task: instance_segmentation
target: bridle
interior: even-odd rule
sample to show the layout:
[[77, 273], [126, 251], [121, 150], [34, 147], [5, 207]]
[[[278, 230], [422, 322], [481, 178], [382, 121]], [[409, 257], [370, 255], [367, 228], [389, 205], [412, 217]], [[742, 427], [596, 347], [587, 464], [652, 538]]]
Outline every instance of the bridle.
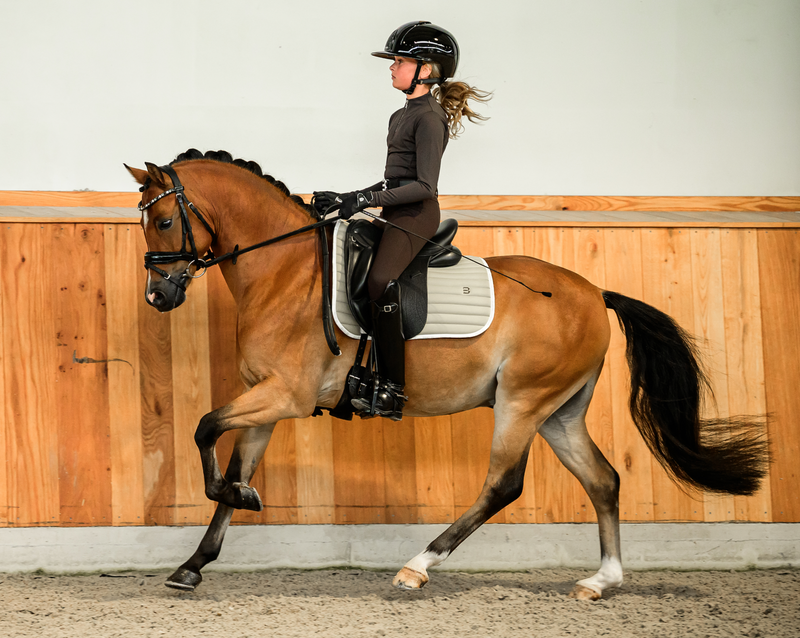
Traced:
[[[338, 205], [332, 206], [318, 217], [320, 221], [242, 249], [237, 244], [232, 252], [216, 257], [210, 249], [202, 258], [198, 254], [186, 206], [196, 215], [212, 238], [212, 243], [216, 241], [217, 236], [213, 229], [194, 204], [186, 199], [183, 186], [180, 182], [174, 169], [169, 166], [163, 166], [159, 168], [172, 179], [173, 187], [163, 192], [145, 204], [139, 204], [138, 209], [143, 212], [168, 195], [175, 195], [179, 205], [182, 229], [182, 242], [180, 251], [149, 251], [144, 254], [144, 265], [146, 269], [154, 271], [184, 291], [187, 289], [181, 281], [185, 278], [198, 278], [203, 276], [208, 268], [228, 259], [235, 265], [239, 256], [246, 253], [311, 230], [315, 230], [336, 223], [340, 217], [324, 219], [326, 215], [339, 207]], [[174, 278], [158, 266], [187, 260], [188, 265], [179, 278]], [[194, 265], [201, 273], [192, 275], [189, 269]], [[187, 251], [187, 240], [191, 251]]]
[[[168, 195], [175, 194], [179, 206], [182, 230], [182, 241], [180, 251], [149, 251], [145, 253], [144, 264], [145, 268], [153, 271], [185, 291], [185, 287], [182, 282], [183, 277], [198, 278], [203, 276], [210, 261], [215, 258], [210, 249], [203, 258], [199, 257], [187, 211], [187, 206], [196, 215], [212, 238], [212, 243], [218, 238], [210, 225], [191, 201], [187, 201], [184, 192], [184, 188], [174, 170], [168, 166], [163, 166], [159, 168], [172, 179], [173, 187], [163, 192], [145, 204], [139, 203], [138, 211], [143, 212]], [[188, 265], [179, 278], [173, 278], [157, 265], [174, 263], [181, 261], [189, 261]], [[195, 264], [202, 273], [192, 275], [189, 269]], [[187, 240], [191, 251], [187, 251]]]

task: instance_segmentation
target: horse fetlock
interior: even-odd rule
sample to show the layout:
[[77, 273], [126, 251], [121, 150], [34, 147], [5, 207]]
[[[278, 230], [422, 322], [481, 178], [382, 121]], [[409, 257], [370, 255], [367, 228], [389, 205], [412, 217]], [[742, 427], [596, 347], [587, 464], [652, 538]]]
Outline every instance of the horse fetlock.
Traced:
[[393, 586], [399, 589], [408, 590], [417, 590], [422, 588], [430, 580], [427, 574], [407, 567], [403, 567], [397, 574], [393, 580]]
[[196, 587], [202, 581], [202, 577], [199, 571], [194, 571], [183, 566], [181, 566], [168, 578], [165, 584], [168, 587], [185, 591], [193, 591]]

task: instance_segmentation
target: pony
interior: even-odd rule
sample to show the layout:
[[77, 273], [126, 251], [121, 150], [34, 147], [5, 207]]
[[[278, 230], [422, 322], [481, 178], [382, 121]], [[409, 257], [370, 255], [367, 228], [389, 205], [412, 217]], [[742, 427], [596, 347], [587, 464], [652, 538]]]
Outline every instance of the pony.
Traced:
[[[746, 495], [756, 491], [769, 463], [768, 445], [758, 417], [701, 418], [701, 405], [709, 386], [694, 340], [668, 315], [640, 301], [600, 289], [572, 271], [529, 257], [506, 256], [486, 259], [494, 272], [495, 317], [487, 331], [473, 338], [413, 340], [406, 343], [408, 401], [404, 414], [411, 416], [447, 415], [483, 406], [493, 407], [494, 425], [488, 473], [477, 501], [436, 539], [401, 568], [392, 583], [401, 589], [419, 589], [429, 581], [428, 569], [442, 563], [474, 530], [522, 494], [525, 464], [535, 435], [540, 434], [586, 491], [597, 513], [602, 562], [594, 576], [576, 582], [571, 597], [594, 600], [623, 581], [619, 527], [619, 475], [590, 438], [585, 419], [610, 341], [607, 307], [615, 311], [625, 335], [631, 380], [629, 407], [635, 424], [654, 456], [677, 483], [687, 489]], [[166, 167], [126, 168], [142, 188], [141, 225], [148, 245], [146, 299], [155, 309], [165, 313], [183, 304], [192, 279], [212, 264], [218, 264], [236, 303], [242, 380], [248, 390], [227, 405], [202, 416], [194, 437], [201, 456], [206, 496], [219, 504], [196, 552], [167, 579], [166, 586], [191, 591], [202, 581], [201, 568], [217, 558], [234, 508], [261, 510], [260, 496], [249, 484], [279, 419], [309, 417], [318, 407], [332, 409], [338, 404], [358, 342], [336, 331], [342, 356], [334, 356], [322, 331], [324, 253], [314, 232], [303, 231], [320, 225], [305, 204], [253, 163], [234, 159], [224, 151], [204, 154], [191, 148]], [[220, 471], [214, 446], [219, 437], [230, 429], [238, 432], [226, 475]], [[519, 281], [553, 293], [550, 298], [524, 289]]]

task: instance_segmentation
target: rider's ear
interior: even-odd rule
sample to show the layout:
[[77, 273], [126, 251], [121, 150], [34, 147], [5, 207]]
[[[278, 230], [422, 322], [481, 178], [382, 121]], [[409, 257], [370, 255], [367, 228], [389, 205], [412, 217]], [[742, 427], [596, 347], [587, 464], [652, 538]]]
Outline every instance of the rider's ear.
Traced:
[[135, 181], [141, 185], [144, 185], [149, 178], [148, 172], [144, 170], [130, 167], [126, 164], [124, 164], [125, 167], [135, 180]]
[[152, 180], [156, 185], [164, 188], [168, 188], [169, 186], [167, 182], [166, 177], [159, 167], [149, 162], [145, 162], [148, 174]]

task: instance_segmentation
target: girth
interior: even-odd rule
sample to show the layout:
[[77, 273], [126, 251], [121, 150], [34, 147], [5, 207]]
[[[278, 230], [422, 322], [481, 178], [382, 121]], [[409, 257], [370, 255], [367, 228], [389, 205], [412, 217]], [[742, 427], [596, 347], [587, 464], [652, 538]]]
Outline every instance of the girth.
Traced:
[[[451, 244], [459, 226], [455, 219], [447, 219], [442, 222], [433, 238], [420, 252], [402, 274], [399, 279], [402, 300], [403, 332], [407, 340], [422, 332], [427, 319], [427, 273], [429, 267], [440, 268], [458, 264], [462, 253]], [[367, 282], [370, 268], [384, 229], [366, 220], [357, 220], [349, 223], [344, 244], [344, 263], [348, 303], [354, 317], [364, 331], [370, 333], [372, 329], [371, 313]]]

